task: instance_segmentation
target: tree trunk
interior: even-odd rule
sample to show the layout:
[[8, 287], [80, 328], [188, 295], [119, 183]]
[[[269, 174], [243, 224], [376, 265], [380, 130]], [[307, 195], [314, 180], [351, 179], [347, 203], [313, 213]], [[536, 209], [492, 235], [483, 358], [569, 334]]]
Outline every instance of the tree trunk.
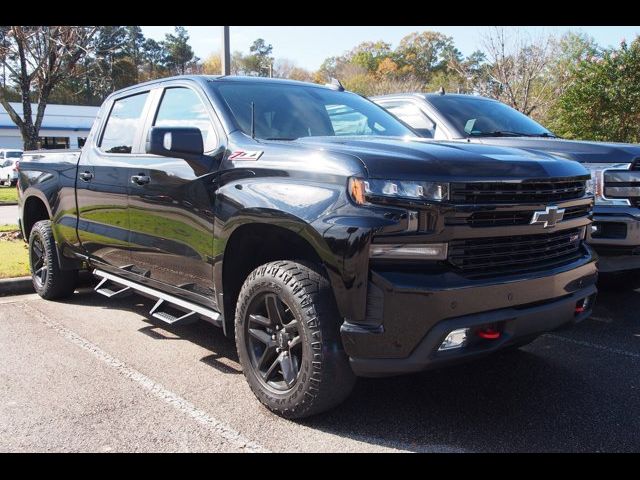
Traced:
[[26, 128], [21, 131], [22, 136], [24, 144], [24, 150], [35, 150], [40, 149], [39, 132], [35, 128], [31, 127], [32, 128]]

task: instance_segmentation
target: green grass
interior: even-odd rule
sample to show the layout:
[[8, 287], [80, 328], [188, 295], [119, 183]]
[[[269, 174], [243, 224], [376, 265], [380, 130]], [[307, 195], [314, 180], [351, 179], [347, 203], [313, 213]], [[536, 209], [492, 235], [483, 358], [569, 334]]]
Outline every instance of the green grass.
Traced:
[[17, 189], [14, 187], [8, 187], [0, 186], [0, 204], [7, 203], [17, 203]]
[[[27, 244], [21, 240], [14, 240], [0, 239], [0, 278], [8, 278], [26, 276], [30, 275], [29, 268], [28, 251]], [[1, 225], [0, 232], [14, 231], [19, 228], [15, 225]]]

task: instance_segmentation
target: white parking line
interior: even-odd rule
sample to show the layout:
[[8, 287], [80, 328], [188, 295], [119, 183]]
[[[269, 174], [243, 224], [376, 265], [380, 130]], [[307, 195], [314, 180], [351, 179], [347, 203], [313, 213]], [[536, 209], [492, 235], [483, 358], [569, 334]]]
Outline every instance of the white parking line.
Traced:
[[613, 348], [585, 341], [577, 340], [555, 334], [547, 334], [544, 336], [556, 339], [566, 342], [571, 343], [604, 351], [611, 353], [617, 354], [634, 358], [640, 358], [640, 353], [632, 352], [620, 349]]
[[243, 437], [240, 433], [224, 423], [212, 417], [207, 413], [172, 391], [168, 390], [145, 375], [112, 356], [94, 344], [79, 335], [47, 317], [37, 309], [23, 302], [20, 307], [29, 311], [37, 317], [47, 326], [69, 341], [90, 353], [96, 358], [115, 370], [120, 375], [131, 380], [163, 401], [208, 428], [231, 444], [246, 452], [257, 453], [269, 453], [268, 449]]

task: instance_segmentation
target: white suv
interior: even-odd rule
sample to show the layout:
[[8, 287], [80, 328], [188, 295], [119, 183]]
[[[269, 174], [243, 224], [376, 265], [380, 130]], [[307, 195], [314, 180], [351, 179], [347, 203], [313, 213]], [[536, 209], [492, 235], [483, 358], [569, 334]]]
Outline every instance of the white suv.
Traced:
[[16, 163], [21, 159], [23, 152], [22, 150], [10, 149], [0, 149], [0, 183], [10, 186], [15, 186], [18, 178], [18, 171]]

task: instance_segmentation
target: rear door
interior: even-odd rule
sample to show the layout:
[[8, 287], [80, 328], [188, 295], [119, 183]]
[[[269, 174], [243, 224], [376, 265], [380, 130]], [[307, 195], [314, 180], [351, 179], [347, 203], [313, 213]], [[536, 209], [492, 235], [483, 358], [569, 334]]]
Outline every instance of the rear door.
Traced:
[[147, 126], [183, 126], [198, 127], [203, 135], [205, 154], [213, 159], [210, 170], [203, 170], [181, 158], [172, 158], [146, 154], [136, 156], [136, 164], [129, 168], [129, 206], [131, 257], [134, 270], [153, 280], [214, 300], [213, 271], [213, 250], [214, 188], [215, 158], [220, 158], [224, 150], [219, 139], [221, 132], [213, 124], [217, 120], [208, 99], [195, 88], [185, 85], [167, 87], [154, 92], [154, 97], [158, 97], [157, 107], [148, 117]]
[[78, 237], [87, 253], [92, 259], [110, 266], [121, 268], [131, 265], [130, 253], [128, 201], [129, 169], [135, 156], [139, 153], [140, 138], [150, 101], [150, 91], [143, 91], [116, 99], [106, 106], [108, 114], [96, 136], [88, 141], [80, 157], [77, 174], [76, 187], [78, 214]]

